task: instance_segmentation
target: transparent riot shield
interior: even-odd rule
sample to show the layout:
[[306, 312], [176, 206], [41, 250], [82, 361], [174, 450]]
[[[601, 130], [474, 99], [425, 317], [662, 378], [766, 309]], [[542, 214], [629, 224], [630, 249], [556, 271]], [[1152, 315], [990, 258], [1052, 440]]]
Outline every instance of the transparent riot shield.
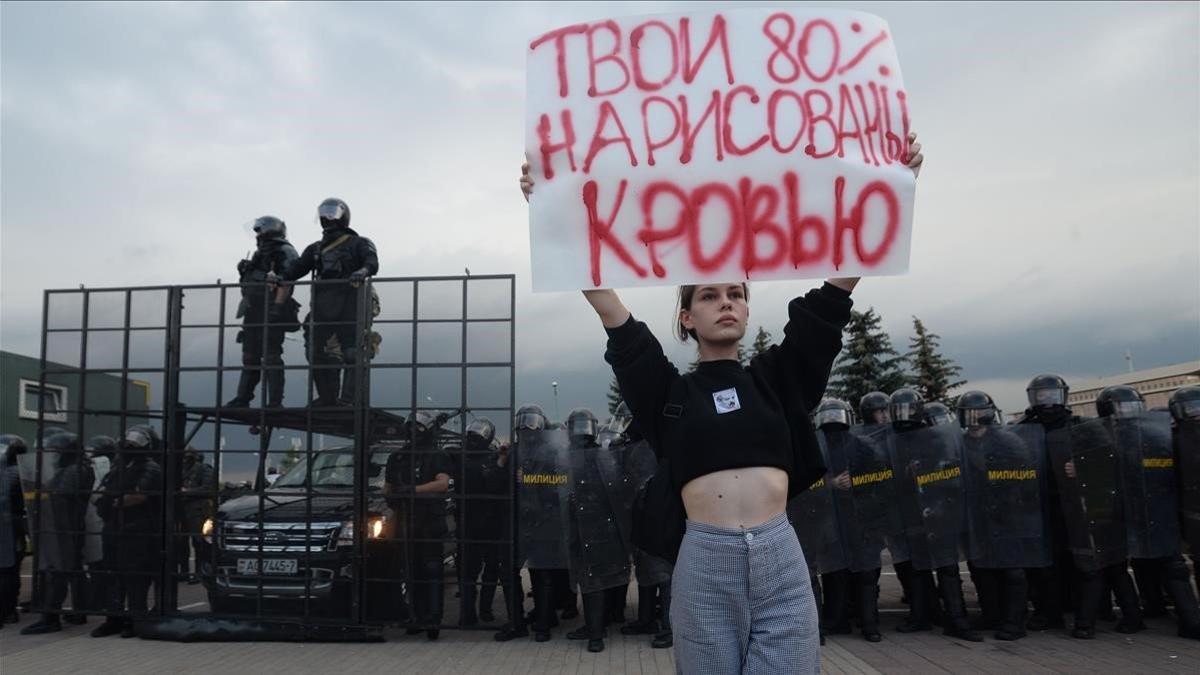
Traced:
[[[807, 489], [788, 502], [787, 513], [799, 540], [809, 568], [813, 573], [824, 574], [839, 571], [847, 568], [847, 557], [844, 549], [835, 506], [833, 487], [831, 481], [833, 474], [832, 467], [826, 474]], [[830, 466], [828, 443], [823, 431], [816, 434], [826, 466]]]
[[[847, 508], [838, 510], [845, 528], [849, 567], [853, 571], [877, 569], [881, 566], [880, 555], [885, 548], [891, 552], [893, 563], [907, 560], [907, 548], [903, 544], [903, 526], [897, 506], [896, 479], [892, 468], [889, 449], [892, 437], [891, 425], [874, 425], [867, 427], [857, 427], [848, 432], [827, 435], [832, 462], [845, 467], [851, 485], [840, 495]], [[834, 453], [842, 456], [835, 460]]]
[[1192, 421], [1184, 421], [1176, 424], [1173, 433], [1174, 447], [1179, 464], [1178, 468], [1181, 492], [1180, 496], [1181, 508], [1182, 533], [1193, 556], [1200, 556], [1200, 422]]
[[956, 425], [938, 425], [896, 435], [896, 451], [901, 464], [896, 468], [903, 476], [901, 492], [905, 494], [905, 501], [915, 501], [917, 530], [908, 530], [909, 540], [920, 540], [923, 546], [914, 546], [911, 562], [916, 570], [925, 570], [957, 564], [962, 558], [965, 548], [965, 508], [962, 470], [963, 440], [962, 430]]
[[568, 496], [570, 489], [570, 444], [566, 429], [523, 430], [517, 433], [517, 445], [519, 461], [519, 526], [518, 530], [521, 555], [530, 569], [564, 569], [568, 567], [567, 541], [567, 522]]
[[1121, 479], [1121, 491], [1130, 558], [1151, 559], [1180, 554], [1179, 488], [1172, 445], [1169, 413], [1146, 413], [1135, 418], [1113, 420], [1113, 428]]
[[1057, 482], [1067, 529], [1068, 542], [1077, 566], [1088, 571], [1100, 569], [1125, 560], [1128, 551], [1122, 505], [1119, 494], [1119, 478], [1114, 439], [1105, 420], [1097, 419], [1048, 433], [1046, 439]]
[[992, 425], [968, 429], [964, 436], [969, 547], [969, 559], [980, 568], [1033, 568], [1050, 565], [1050, 542], [1046, 535], [1046, 518], [1043, 506], [1043, 496], [1046, 490], [1044, 432], [1039, 425], [1026, 425], [1007, 427]]
[[570, 452], [569, 566], [573, 583], [584, 593], [599, 591], [628, 583], [632, 550], [623, 536], [620, 524], [622, 496], [621, 468], [611, 448], [573, 442]]

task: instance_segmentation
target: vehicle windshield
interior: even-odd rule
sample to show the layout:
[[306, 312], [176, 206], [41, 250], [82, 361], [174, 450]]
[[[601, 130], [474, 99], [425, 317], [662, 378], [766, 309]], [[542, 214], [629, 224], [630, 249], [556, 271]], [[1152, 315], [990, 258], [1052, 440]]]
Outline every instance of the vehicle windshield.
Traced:
[[[347, 447], [342, 449], [322, 451], [314, 455], [312, 471], [312, 483], [314, 488], [353, 488], [355, 476], [354, 457], [353, 451]], [[308, 471], [306, 458], [301, 457], [298, 462], [276, 480], [271, 489], [288, 488], [302, 488], [308, 485]], [[373, 490], [382, 489], [384, 480], [384, 468], [393, 449], [375, 450], [371, 457], [369, 489]]]

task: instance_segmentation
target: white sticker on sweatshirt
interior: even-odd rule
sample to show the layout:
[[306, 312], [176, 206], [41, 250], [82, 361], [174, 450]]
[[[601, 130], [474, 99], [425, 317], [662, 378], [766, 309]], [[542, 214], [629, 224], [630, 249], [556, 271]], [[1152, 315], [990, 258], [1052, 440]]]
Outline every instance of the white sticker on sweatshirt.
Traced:
[[714, 403], [718, 414], [722, 414], [740, 410], [741, 407], [736, 388], [731, 388], [713, 393]]

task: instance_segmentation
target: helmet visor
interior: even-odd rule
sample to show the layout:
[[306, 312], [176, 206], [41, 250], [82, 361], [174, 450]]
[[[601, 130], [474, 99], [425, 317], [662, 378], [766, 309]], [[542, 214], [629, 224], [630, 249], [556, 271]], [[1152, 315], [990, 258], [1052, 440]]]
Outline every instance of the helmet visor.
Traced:
[[319, 205], [318, 210], [318, 217], [323, 220], [339, 220], [345, 216], [345, 208], [341, 203], [333, 201], [327, 201]]
[[1032, 389], [1027, 392], [1030, 405], [1035, 407], [1066, 406], [1066, 395], [1063, 389], [1055, 387], [1056, 388], [1044, 388]]
[[1183, 401], [1177, 401], [1171, 404], [1170, 408], [1172, 414], [1175, 419], [1200, 419], [1200, 400], [1187, 400]]
[[979, 408], [977, 409], [959, 409], [958, 414], [960, 425], [965, 428], [991, 425], [995, 423], [995, 410], [992, 408]]
[[514, 425], [517, 429], [538, 430], [545, 428], [545, 418], [535, 413], [519, 413], [515, 418]]
[[1113, 413], [1116, 418], [1129, 418], [1138, 416], [1144, 412], [1144, 406], [1142, 401], [1115, 401], [1113, 404]]
[[151, 437], [144, 429], [138, 428], [132, 428], [127, 431], [122, 444], [128, 448], [146, 448], [150, 446], [152, 441]]
[[589, 417], [584, 416], [580, 416], [568, 421], [568, 434], [571, 436], [596, 436], [597, 428], [597, 424], [595, 420]]
[[920, 411], [918, 404], [909, 402], [897, 402], [889, 405], [891, 420], [896, 422], [916, 420]]
[[848, 411], [842, 408], [827, 408], [818, 411], [814, 418], [815, 425], [819, 428], [829, 424], [841, 424], [849, 427], [851, 422]]

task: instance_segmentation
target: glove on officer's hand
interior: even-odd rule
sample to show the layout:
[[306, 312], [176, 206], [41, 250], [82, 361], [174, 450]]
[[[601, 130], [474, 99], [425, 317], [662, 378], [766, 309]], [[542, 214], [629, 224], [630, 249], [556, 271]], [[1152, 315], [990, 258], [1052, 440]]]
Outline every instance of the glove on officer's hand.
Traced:
[[356, 285], [362, 283], [367, 278], [368, 274], [366, 268], [360, 268], [350, 274], [349, 279], [351, 283]]
[[237, 268], [239, 275], [245, 275], [250, 266], [251, 261], [247, 259], [243, 259], [238, 262]]

